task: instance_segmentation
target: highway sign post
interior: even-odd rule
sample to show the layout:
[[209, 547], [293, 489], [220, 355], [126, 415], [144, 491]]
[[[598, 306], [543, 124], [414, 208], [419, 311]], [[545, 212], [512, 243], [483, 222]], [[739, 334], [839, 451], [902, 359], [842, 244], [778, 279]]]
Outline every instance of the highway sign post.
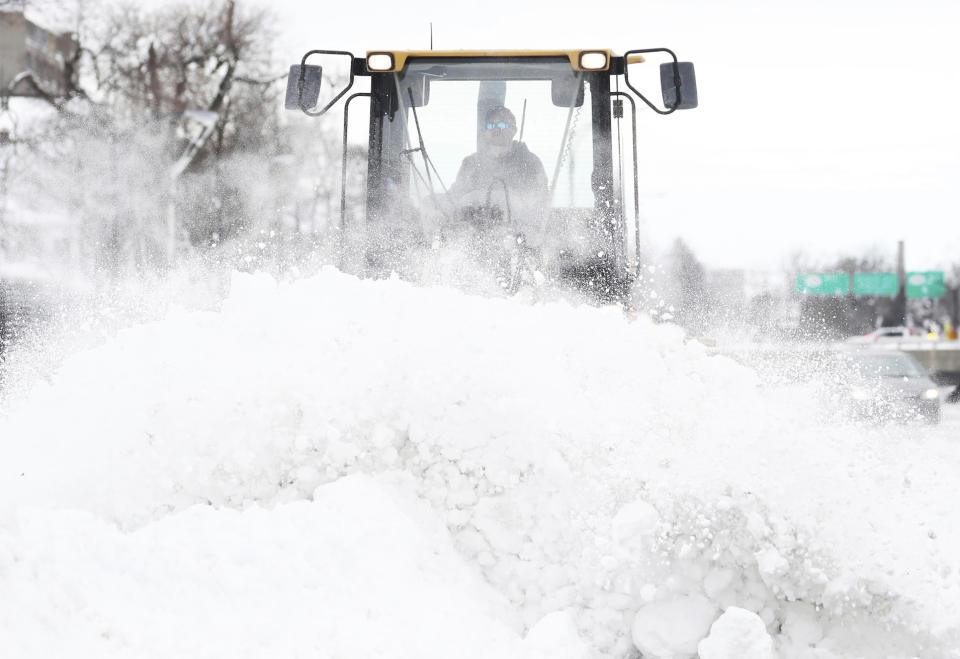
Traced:
[[915, 271], [906, 273], [906, 297], [911, 299], [924, 298], [935, 298], [944, 297], [946, 290], [944, 280], [944, 273], [941, 271]]

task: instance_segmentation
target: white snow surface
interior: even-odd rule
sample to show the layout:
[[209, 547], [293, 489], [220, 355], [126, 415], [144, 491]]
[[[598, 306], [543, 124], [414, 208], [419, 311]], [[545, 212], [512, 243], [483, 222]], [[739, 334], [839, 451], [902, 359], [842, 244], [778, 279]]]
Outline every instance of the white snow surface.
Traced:
[[956, 480], [960, 467], [958, 445], [911, 429], [833, 427], [821, 421], [812, 398], [766, 388], [751, 370], [709, 353], [675, 327], [625, 319], [619, 311], [558, 303], [531, 305], [390, 281], [364, 281], [329, 269], [307, 279], [281, 284], [264, 275], [235, 275], [229, 296], [217, 311], [174, 310], [161, 320], [126, 328], [100, 345], [69, 356], [47, 379], [11, 394], [0, 420], [0, 643], [6, 656], [385, 657], [686, 657], [733, 658], [960, 658], [960, 528]]

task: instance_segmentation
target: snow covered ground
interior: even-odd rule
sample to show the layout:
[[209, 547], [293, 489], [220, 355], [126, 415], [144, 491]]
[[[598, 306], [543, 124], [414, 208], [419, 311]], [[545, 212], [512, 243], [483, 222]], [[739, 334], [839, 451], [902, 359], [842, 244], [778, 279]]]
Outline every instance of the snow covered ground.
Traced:
[[362, 281], [327, 270], [311, 279], [279, 284], [264, 276], [236, 275], [227, 301], [216, 311], [174, 311], [159, 320], [125, 328], [97, 346], [75, 353], [43, 379], [14, 373], [0, 425], [0, 640], [4, 656], [265, 657], [634, 657], [726, 659], [960, 658], [960, 455], [959, 414], [948, 407], [943, 428], [834, 426], [823, 421], [812, 396], [764, 387], [754, 372], [685, 339], [676, 327], [626, 321], [618, 311], [557, 304], [534, 306], [387, 281]]

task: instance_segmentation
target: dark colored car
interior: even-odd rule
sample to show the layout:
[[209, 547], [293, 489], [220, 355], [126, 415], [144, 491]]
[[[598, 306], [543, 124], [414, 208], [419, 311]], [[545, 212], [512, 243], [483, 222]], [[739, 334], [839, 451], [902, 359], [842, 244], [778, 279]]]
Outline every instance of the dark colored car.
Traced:
[[933, 424], [939, 423], [941, 415], [939, 390], [922, 365], [911, 355], [894, 350], [866, 349], [839, 352], [837, 357], [835, 381], [839, 386], [834, 390], [834, 394], [844, 414], [855, 419], [881, 422], [896, 421], [904, 422], [921, 421]]

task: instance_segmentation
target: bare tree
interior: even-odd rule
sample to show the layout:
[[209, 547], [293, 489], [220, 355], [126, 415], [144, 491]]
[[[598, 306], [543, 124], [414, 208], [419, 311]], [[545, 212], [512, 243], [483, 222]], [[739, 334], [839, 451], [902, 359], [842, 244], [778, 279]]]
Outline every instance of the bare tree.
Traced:
[[189, 109], [218, 113], [218, 119], [212, 148], [218, 156], [234, 150], [259, 146], [262, 142], [263, 127], [275, 114], [278, 73], [271, 63], [269, 53], [275, 30], [272, 16], [267, 9], [250, 8], [233, 0], [222, 0], [206, 6], [182, 3], [150, 11], [136, 4], [120, 5], [110, 12], [103, 24], [95, 59], [95, 74], [98, 87], [109, 102], [135, 114], [146, 110], [154, 120], [178, 116]]
[[675, 315], [678, 322], [689, 330], [695, 332], [700, 332], [704, 329], [708, 308], [708, 303], [705, 285], [705, 270], [691, 248], [682, 240], [678, 238], [674, 243], [669, 255], [670, 264], [670, 273], [676, 284]]
[[[302, 251], [318, 243], [339, 211], [339, 166], [339, 134], [336, 126], [327, 130], [314, 123], [308, 129], [294, 121], [288, 126], [279, 126], [281, 67], [270, 60], [275, 21], [270, 11], [236, 0], [140, 6], [105, 0], [69, 0], [66, 6], [53, 0], [29, 0], [35, 15], [49, 16], [51, 29], [72, 30], [77, 48], [67, 64], [75, 83], [63, 98], [54, 99], [60, 114], [38, 139], [30, 154], [32, 192], [22, 185], [18, 193], [60, 207], [77, 225], [70, 258], [83, 267], [116, 277], [165, 267], [186, 250], [216, 248], [235, 238], [240, 244], [220, 252], [250, 258], [249, 246], [278, 241], [277, 254]], [[366, 177], [351, 168], [350, 182], [362, 182]]]

